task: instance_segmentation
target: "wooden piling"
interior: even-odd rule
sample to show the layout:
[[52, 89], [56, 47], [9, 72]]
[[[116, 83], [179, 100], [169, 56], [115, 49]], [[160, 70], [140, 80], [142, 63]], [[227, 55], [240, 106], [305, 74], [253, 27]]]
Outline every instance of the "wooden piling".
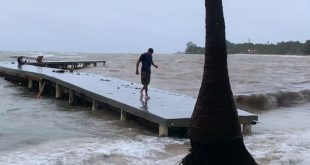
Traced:
[[98, 101], [94, 99], [92, 101], [92, 111], [96, 111], [98, 108]]
[[122, 110], [121, 109], [121, 113], [120, 120], [122, 121], [126, 121], [127, 117], [127, 115], [126, 111]]
[[242, 127], [243, 129], [243, 133], [244, 135], [248, 135], [251, 134], [252, 130], [251, 132], [251, 124], [246, 124], [244, 123]]
[[44, 91], [45, 86], [46, 82], [44, 80], [40, 80], [39, 83], [39, 91], [36, 97], [36, 98], [40, 98], [42, 94]]
[[159, 124], [159, 136], [168, 136], [168, 128], [166, 124]]
[[28, 89], [33, 89], [33, 80], [29, 79], [28, 80]]
[[55, 87], [55, 91], [56, 95], [55, 96], [56, 99], [60, 99], [62, 96], [62, 88], [60, 84], [56, 83]]
[[74, 91], [71, 89], [69, 89], [69, 104], [72, 104], [70, 105], [74, 104], [75, 98], [74, 100], [75, 95], [74, 97]]

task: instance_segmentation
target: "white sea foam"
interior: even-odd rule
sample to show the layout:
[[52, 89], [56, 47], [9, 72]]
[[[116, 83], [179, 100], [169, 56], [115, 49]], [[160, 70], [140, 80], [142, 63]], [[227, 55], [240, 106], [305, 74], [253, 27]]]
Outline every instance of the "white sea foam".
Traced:
[[310, 132], [309, 128], [304, 130], [296, 131], [289, 133], [286, 131], [278, 131], [270, 133], [255, 135], [247, 137], [245, 141], [250, 152], [260, 164], [277, 165], [310, 165], [310, 159], [309, 155], [310, 151]]
[[[185, 141], [179, 140], [175, 140], [168, 138], [161, 138], [145, 136], [137, 136], [137, 139], [127, 139], [118, 140], [108, 139], [90, 138], [68, 139], [48, 142], [31, 147], [18, 148], [17, 150], [13, 151], [0, 153], [0, 164], [13, 165], [53, 164], [64, 164], [69, 165], [88, 164], [92, 164], [96, 162], [102, 164], [123, 164], [124, 162], [127, 164], [159, 164], [165, 162], [168, 164], [173, 161], [177, 162], [182, 155], [175, 155], [166, 152], [165, 147], [172, 144], [180, 145], [184, 145]], [[164, 158], [160, 161], [154, 163], [158, 156]]]

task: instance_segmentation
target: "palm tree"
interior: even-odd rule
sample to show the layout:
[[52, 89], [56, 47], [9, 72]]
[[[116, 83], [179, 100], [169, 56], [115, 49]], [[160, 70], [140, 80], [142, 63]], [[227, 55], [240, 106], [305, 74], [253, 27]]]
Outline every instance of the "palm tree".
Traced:
[[205, 61], [203, 79], [197, 100], [191, 120], [191, 127], [189, 131], [189, 135], [191, 144], [191, 149], [189, 154], [182, 160], [181, 164], [188, 165], [257, 165], [251, 154], [247, 150], [244, 144], [237, 112], [232, 93], [229, 80], [227, 64], [227, 53], [225, 31], [225, 25], [223, 11], [222, 0], [205, 0], [206, 14], [206, 31], [205, 54]]

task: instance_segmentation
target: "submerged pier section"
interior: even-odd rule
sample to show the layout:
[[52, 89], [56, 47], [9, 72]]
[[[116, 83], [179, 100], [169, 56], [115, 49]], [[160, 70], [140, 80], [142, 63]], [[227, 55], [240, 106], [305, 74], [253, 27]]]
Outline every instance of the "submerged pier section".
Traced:
[[48, 67], [52, 68], [65, 69], [71, 69], [75, 70], [76, 69], [83, 68], [90, 65], [91, 63], [93, 66], [97, 66], [97, 64], [102, 63], [103, 65], [104, 66], [106, 62], [105, 60], [76, 60], [72, 61], [52, 61], [34, 62], [30, 62], [26, 64], [37, 66]]
[[[187, 129], [190, 125], [190, 119], [196, 100], [196, 98], [152, 88], [148, 89], [152, 99], [147, 100], [143, 97], [140, 96], [141, 85], [118, 79], [95, 74], [63, 71], [61, 72], [57, 69], [28, 65], [24, 65], [18, 66], [17, 64], [6, 62], [2, 62], [0, 65], [0, 76], [3, 76], [9, 80], [26, 84], [27, 88], [38, 90], [37, 98], [38, 97], [47, 92], [54, 95], [57, 98], [67, 98], [69, 104], [74, 104], [81, 100], [89, 102], [93, 111], [103, 107], [115, 110], [120, 113], [120, 120], [124, 121], [130, 118], [137, 120], [144, 120], [156, 126], [158, 130], [159, 136], [168, 136], [171, 129]], [[238, 109], [239, 118], [244, 134], [251, 134], [251, 125], [255, 124], [258, 119], [258, 116]]]

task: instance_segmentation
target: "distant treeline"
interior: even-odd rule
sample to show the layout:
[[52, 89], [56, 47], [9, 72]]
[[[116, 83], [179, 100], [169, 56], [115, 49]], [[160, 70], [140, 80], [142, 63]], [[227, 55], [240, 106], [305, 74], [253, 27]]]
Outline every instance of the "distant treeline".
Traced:
[[[228, 41], [226, 42], [227, 44], [227, 50], [228, 54], [269, 54], [290, 55], [310, 55], [310, 40], [308, 40], [304, 43], [298, 42], [299, 41], [293, 42], [294, 41], [284, 42], [280, 42], [276, 44], [259, 44], [247, 43], [235, 44]], [[185, 52], [185, 53], [190, 54], [204, 54], [205, 49], [204, 47], [200, 47], [193, 43], [194, 42], [189, 42], [185, 45], [187, 46]]]

